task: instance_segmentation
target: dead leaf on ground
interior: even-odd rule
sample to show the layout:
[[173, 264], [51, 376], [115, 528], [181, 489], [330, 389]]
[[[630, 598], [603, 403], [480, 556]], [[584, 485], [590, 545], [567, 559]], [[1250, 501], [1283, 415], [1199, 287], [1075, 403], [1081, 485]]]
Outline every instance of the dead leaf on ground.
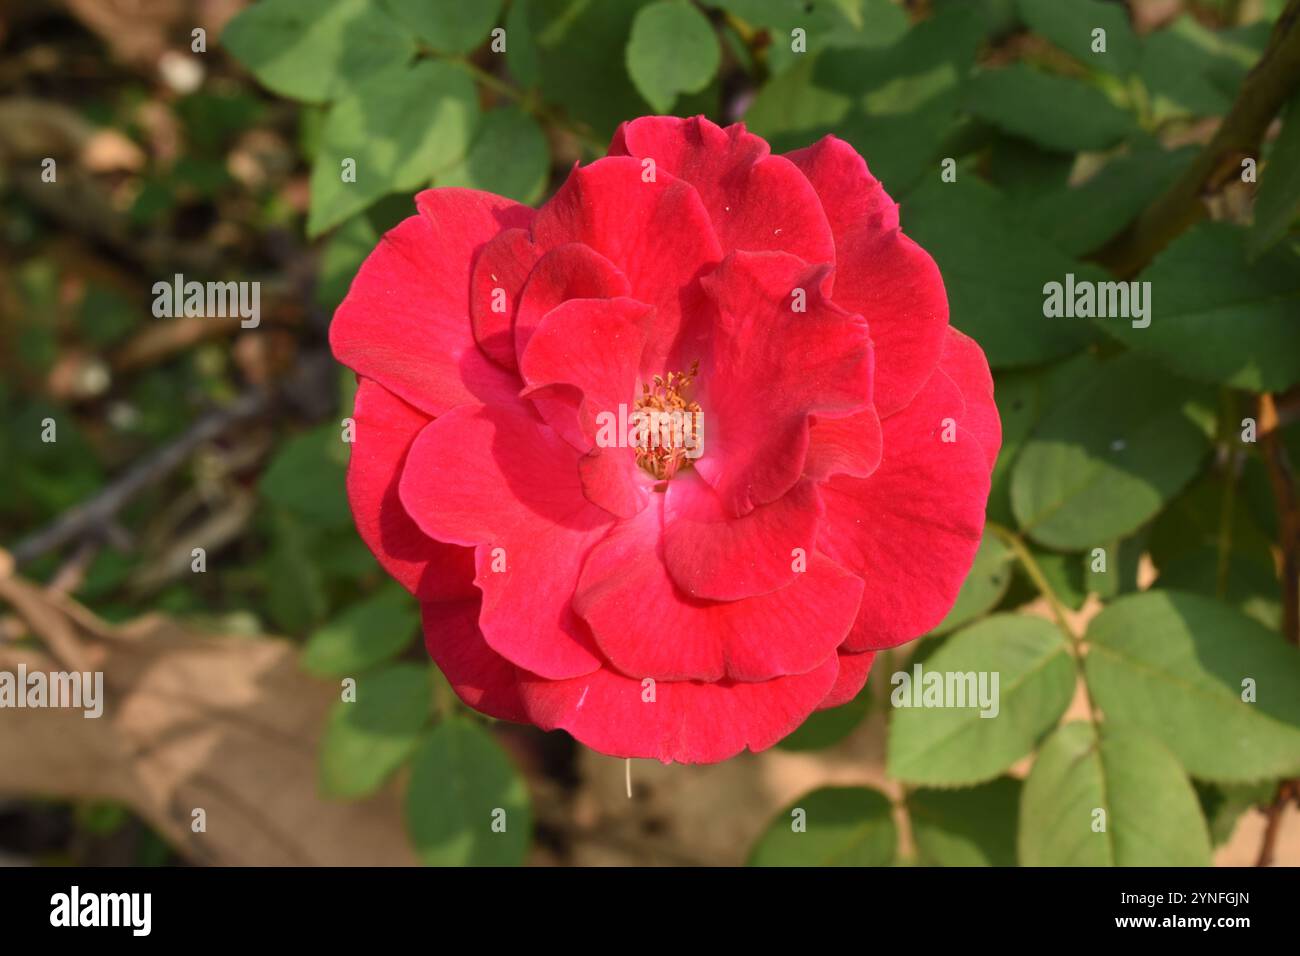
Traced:
[[[123, 800], [192, 862], [221, 865], [415, 865], [416, 860], [403, 829], [399, 795], [392, 784], [370, 799], [353, 803], [329, 801], [317, 792], [319, 738], [338, 689], [301, 672], [297, 648], [285, 640], [197, 634], [160, 615], [147, 615], [121, 627], [111, 626], [71, 600], [51, 595], [21, 578], [0, 577], [0, 602], [9, 604], [49, 649], [0, 645], [0, 670], [103, 670], [105, 714], [94, 720], [73, 709], [0, 709], [0, 795]], [[192, 812], [199, 807], [206, 812], [206, 833], [191, 832]]]

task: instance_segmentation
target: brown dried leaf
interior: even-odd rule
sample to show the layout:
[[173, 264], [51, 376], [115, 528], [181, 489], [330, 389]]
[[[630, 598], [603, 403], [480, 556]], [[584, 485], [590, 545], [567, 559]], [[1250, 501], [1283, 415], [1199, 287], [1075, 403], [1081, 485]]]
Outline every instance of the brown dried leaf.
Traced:
[[[283, 640], [198, 634], [153, 613], [121, 627], [112, 627], [75, 602], [49, 594], [22, 579], [0, 576], [0, 600], [11, 605], [49, 650], [0, 645], [0, 670], [13, 672], [21, 662], [30, 670], [103, 670], [105, 711], [97, 720], [70, 709], [0, 709], [0, 794], [122, 800], [194, 862], [223, 865], [412, 865], [417, 863], [403, 829], [398, 793], [393, 785], [364, 801], [344, 803], [322, 798], [317, 789], [317, 752], [325, 717], [339, 690], [300, 671], [297, 647]], [[206, 833], [191, 832], [192, 810], [206, 810]]]

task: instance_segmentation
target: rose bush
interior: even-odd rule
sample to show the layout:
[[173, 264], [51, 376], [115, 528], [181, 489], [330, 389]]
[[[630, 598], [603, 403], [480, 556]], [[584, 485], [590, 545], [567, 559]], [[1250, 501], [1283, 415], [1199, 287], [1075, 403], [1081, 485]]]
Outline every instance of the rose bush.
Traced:
[[[470, 189], [433, 189], [416, 196], [417, 213], [386, 234], [359, 272], [330, 329], [333, 352], [359, 376], [348, 490], [358, 531], [384, 568], [421, 600], [427, 648], [465, 703], [494, 717], [562, 729], [604, 754], [701, 764], [768, 747], [795, 729], [813, 710], [843, 704], [862, 689], [875, 651], [911, 640], [938, 624], [955, 599], [980, 542], [991, 470], [1002, 440], [988, 366], [978, 345], [950, 327], [942, 278], [928, 254], [900, 232], [897, 207], [851, 146], [833, 137], [782, 157], [739, 125], [723, 129], [706, 120], [651, 117], [620, 126], [606, 158], [576, 169], [539, 210]], [[679, 409], [698, 413], [703, 439], [689, 449], [682, 436], [633, 448], [608, 441], [601, 428], [620, 410]]]

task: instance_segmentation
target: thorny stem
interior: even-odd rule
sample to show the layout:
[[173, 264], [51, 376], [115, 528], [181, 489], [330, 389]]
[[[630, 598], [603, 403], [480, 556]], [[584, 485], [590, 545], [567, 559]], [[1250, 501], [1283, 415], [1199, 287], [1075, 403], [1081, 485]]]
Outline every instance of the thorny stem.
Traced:
[[1263, 56], [1247, 76], [1230, 111], [1215, 134], [1182, 175], [1165, 193], [1147, 208], [1128, 229], [1096, 254], [1097, 261], [1121, 277], [1134, 276], [1169, 242], [1205, 215], [1203, 195], [1216, 190], [1239, 172], [1242, 158], [1258, 156], [1259, 145], [1270, 123], [1300, 83], [1300, 0], [1291, 0], [1276, 22]]
[[[1300, 508], [1293, 469], [1279, 432], [1282, 421], [1276, 397], [1269, 392], [1258, 396], [1257, 420], [1258, 436], [1261, 452], [1268, 470], [1277, 512], [1279, 549], [1281, 554], [1280, 574], [1283, 604], [1282, 632], [1285, 640], [1300, 647]], [[1292, 799], [1300, 801], [1300, 780], [1284, 780], [1279, 783], [1273, 802], [1265, 808], [1266, 826], [1256, 866], [1271, 865], [1283, 810]]]
[[1262, 455], [1268, 470], [1277, 512], [1279, 544], [1281, 555], [1281, 581], [1283, 608], [1282, 633], [1287, 642], [1300, 646], [1300, 508], [1293, 469], [1279, 433], [1281, 422], [1275, 397], [1269, 392], [1259, 395], [1257, 415], [1258, 438]]

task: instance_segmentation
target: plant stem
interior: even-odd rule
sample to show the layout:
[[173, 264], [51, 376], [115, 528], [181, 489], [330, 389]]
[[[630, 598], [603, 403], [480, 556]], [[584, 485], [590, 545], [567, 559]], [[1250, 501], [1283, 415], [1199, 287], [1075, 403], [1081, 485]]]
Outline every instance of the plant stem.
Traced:
[[607, 144], [600, 140], [585, 126], [568, 120], [539, 102], [531, 93], [519, 89], [489, 71], [484, 69], [465, 57], [445, 57], [444, 61], [457, 65], [471, 75], [474, 80], [493, 92], [516, 103], [524, 110], [541, 122], [564, 129], [597, 155], [604, 155]]
[[1083, 638], [1077, 635], [1067, 619], [1065, 607], [1023, 539], [1014, 532], [1003, 526], [989, 522], [986, 527], [1011, 550], [1040, 594], [1048, 603], [1058, 627], [1065, 636], [1076, 667], [1078, 678], [1083, 688], [1090, 721], [1096, 728], [1099, 724], [1098, 714], [1087, 683], [1084, 667]]
[[1232, 107], [1214, 135], [1181, 176], [1165, 193], [1155, 201], [1121, 234], [1094, 257], [1114, 273], [1124, 278], [1136, 274], [1167, 244], [1205, 215], [1203, 194], [1216, 190], [1239, 172], [1242, 158], [1258, 157], [1259, 145], [1271, 121], [1300, 83], [1300, 0], [1291, 0], [1276, 22], [1262, 57], [1245, 79]]

